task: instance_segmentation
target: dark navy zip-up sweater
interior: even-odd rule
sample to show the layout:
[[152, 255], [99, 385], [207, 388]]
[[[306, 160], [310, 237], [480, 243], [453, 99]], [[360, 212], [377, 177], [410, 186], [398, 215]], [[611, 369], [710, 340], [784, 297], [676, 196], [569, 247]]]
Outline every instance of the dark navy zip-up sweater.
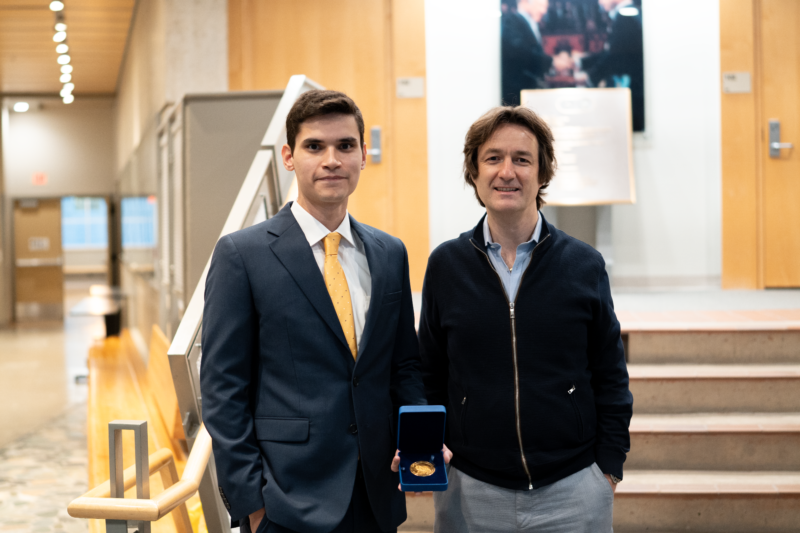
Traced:
[[[446, 445], [455, 453], [451, 464], [473, 478], [502, 487], [521, 490], [549, 485], [596, 462], [603, 472], [622, 478], [623, 464], [630, 446], [629, 431], [632, 402], [619, 324], [614, 312], [607, 273], [601, 255], [591, 247], [571, 237], [543, 220], [542, 232], [514, 302], [509, 302], [500, 280], [488, 258], [481, 221], [474, 229], [437, 247], [430, 256], [424, 283], [419, 335], [428, 403], [447, 406]], [[516, 362], [511, 314], [512, 303], [516, 336]]]

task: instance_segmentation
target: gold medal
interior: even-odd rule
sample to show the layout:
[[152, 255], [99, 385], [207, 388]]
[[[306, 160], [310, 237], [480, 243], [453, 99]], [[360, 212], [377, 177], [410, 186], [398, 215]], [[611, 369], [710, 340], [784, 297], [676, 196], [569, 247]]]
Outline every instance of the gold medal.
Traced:
[[431, 462], [425, 461], [418, 461], [413, 463], [410, 467], [410, 471], [414, 476], [421, 477], [426, 477], [430, 476], [434, 474], [436, 470], [435, 466]]

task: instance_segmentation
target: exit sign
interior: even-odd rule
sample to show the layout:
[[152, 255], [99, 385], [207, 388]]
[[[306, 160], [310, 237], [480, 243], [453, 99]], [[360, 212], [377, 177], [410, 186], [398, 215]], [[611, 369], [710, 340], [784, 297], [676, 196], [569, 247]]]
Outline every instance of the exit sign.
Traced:
[[41, 172], [37, 172], [32, 175], [31, 181], [34, 186], [43, 186], [47, 184], [48, 177], [46, 173]]

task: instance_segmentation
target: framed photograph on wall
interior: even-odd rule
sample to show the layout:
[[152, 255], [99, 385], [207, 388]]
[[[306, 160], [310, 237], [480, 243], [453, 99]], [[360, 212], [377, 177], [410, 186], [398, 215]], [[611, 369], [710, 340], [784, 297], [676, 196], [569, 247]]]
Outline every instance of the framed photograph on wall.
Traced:
[[502, 98], [505, 105], [520, 105], [520, 91], [532, 89], [576, 88], [630, 88], [633, 131], [645, 131], [644, 102], [644, 81], [641, 0], [502, 0], [501, 37]]

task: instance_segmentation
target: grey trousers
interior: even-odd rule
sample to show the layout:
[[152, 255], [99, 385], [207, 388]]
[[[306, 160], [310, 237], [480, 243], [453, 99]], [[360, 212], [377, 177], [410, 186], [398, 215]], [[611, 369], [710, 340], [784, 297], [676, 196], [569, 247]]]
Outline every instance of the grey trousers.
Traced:
[[449, 487], [447, 491], [434, 493], [435, 516], [434, 533], [501, 533], [515, 532], [570, 533], [612, 533], [613, 490], [597, 465], [593, 465], [550, 485], [529, 491], [507, 489], [479, 481], [449, 465], [448, 469]]

